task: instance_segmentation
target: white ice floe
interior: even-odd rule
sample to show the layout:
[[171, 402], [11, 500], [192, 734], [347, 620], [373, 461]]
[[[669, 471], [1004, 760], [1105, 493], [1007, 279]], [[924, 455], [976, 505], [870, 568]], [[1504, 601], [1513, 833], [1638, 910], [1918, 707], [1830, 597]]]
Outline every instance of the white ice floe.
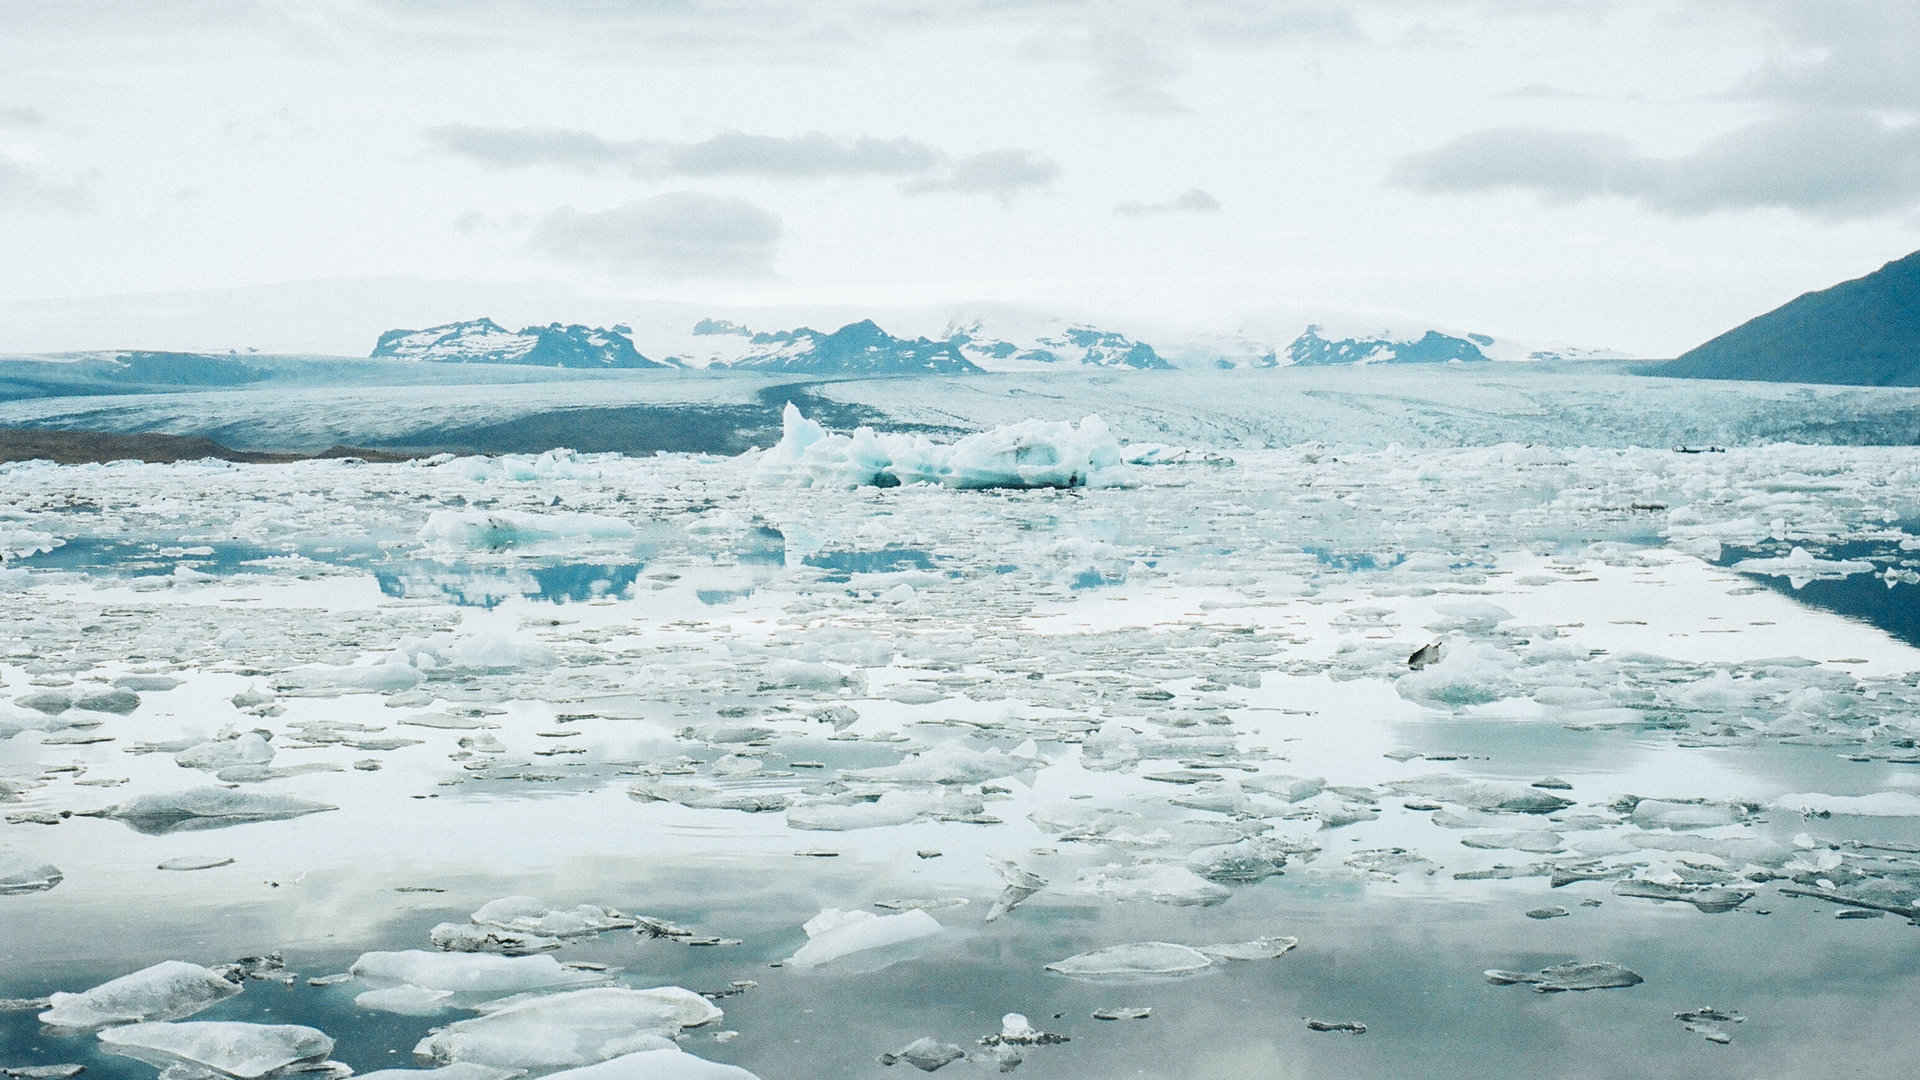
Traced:
[[241, 985], [206, 967], [171, 959], [119, 977], [79, 993], [54, 992], [50, 997], [50, 1007], [37, 1018], [52, 1027], [82, 1030], [135, 1022], [180, 1020], [242, 991]]
[[868, 911], [827, 908], [802, 925], [809, 941], [784, 961], [786, 966], [803, 969], [814, 968], [859, 953], [891, 948], [939, 934], [942, 926], [924, 910], [914, 909], [891, 915], [876, 915]]
[[1088, 977], [1130, 977], [1186, 974], [1212, 966], [1214, 960], [1199, 949], [1167, 942], [1142, 942], [1111, 946], [1086, 952], [1046, 965], [1047, 970], [1071, 976]]
[[582, 904], [567, 908], [552, 907], [534, 897], [510, 896], [491, 901], [473, 912], [470, 917], [474, 923], [522, 933], [554, 938], [585, 936], [636, 925], [634, 918], [611, 908], [589, 904]]
[[758, 472], [764, 480], [806, 485], [890, 487], [921, 483], [964, 489], [1112, 486], [1126, 484], [1132, 479], [1122, 448], [1096, 415], [1078, 422], [1029, 420], [966, 436], [951, 444], [938, 444], [921, 437], [857, 429], [851, 436], [829, 433], [790, 403], [783, 410], [783, 438], [759, 457]]
[[621, 987], [603, 987], [545, 995], [523, 995], [481, 1005], [483, 1015], [451, 1024], [428, 1035], [414, 1049], [415, 1055], [437, 1061], [474, 1062], [506, 1068], [542, 1070], [588, 1065], [640, 1051], [673, 1047], [671, 1040], [685, 1028], [698, 1027], [722, 1018], [722, 1011], [696, 993], [676, 986], [640, 990]]
[[255, 1080], [288, 1071], [294, 1066], [314, 1064], [327, 1058], [335, 1042], [316, 1028], [294, 1025], [270, 1025], [230, 1021], [193, 1021], [181, 1023], [142, 1023], [106, 1029], [97, 1036], [110, 1051], [141, 1060], [164, 1069], [176, 1066], [196, 1067], [239, 1080]]
[[453, 991], [429, 989], [410, 985], [403, 985], [363, 991], [353, 1001], [358, 1008], [409, 1016], [426, 1016], [438, 1014], [452, 1007]]
[[1075, 883], [1074, 891], [1121, 901], [1149, 901], [1178, 906], [1205, 906], [1221, 903], [1230, 896], [1229, 889], [1205, 879], [1186, 867], [1172, 864], [1142, 864], [1130, 866], [1113, 866], [1094, 868], [1082, 873]]
[[63, 881], [63, 874], [57, 867], [14, 847], [0, 847], [0, 895], [27, 893], [51, 889]]
[[255, 822], [288, 819], [314, 813], [335, 810], [336, 806], [290, 796], [208, 787], [175, 792], [141, 795], [110, 810], [106, 815], [124, 822], [139, 831], [152, 833], [213, 828]]
[[514, 957], [480, 953], [460, 953], [409, 950], [368, 952], [359, 957], [348, 970], [352, 975], [371, 982], [467, 993], [509, 994], [533, 990], [588, 986], [608, 981], [604, 974], [565, 967], [548, 954]]
[[356, 1080], [510, 1080], [520, 1074], [520, 1070], [506, 1069], [474, 1063], [454, 1063], [430, 1069], [386, 1069], [356, 1074]]
[[271, 744], [259, 731], [229, 733], [201, 743], [175, 754], [175, 762], [183, 767], [208, 770], [217, 770], [237, 765], [265, 765], [274, 758], [274, 750]]
[[1817, 793], [1792, 793], [1779, 796], [1772, 802], [1776, 808], [1795, 813], [1874, 817], [1920, 817], [1920, 795], [1908, 792], [1886, 791], [1854, 796], [1846, 796]]
[[597, 1064], [550, 1074], [545, 1080], [759, 1080], [754, 1074], [739, 1067], [704, 1060], [673, 1045], [625, 1055]]

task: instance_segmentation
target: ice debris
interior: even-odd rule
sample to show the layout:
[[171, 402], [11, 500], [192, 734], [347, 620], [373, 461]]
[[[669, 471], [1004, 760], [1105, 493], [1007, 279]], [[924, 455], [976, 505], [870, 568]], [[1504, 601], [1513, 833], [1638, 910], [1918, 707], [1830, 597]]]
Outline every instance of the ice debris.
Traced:
[[628, 1054], [600, 1063], [550, 1074], [545, 1080], [759, 1080], [755, 1075], [740, 1067], [704, 1060], [673, 1045]]
[[1723, 1045], [1728, 1044], [1732, 1041], [1731, 1025], [1744, 1023], [1746, 1018], [1739, 1013], [1718, 1009], [1712, 1006], [1704, 1006], [1699, 1008], [1674, 1013], [1675, 1019], [1681, 1023], [1687, 1031], [1698, 1033], [1708, 1041]]
[[1242, 942], [1195, 947], [1163, 942], [1142, 942], [1111, 946], [1086, 952], [1046, 965], [1047, 970], [1070, 976], [1094, 978], [1114, 977], [1118, 978], [1184, 975], [1212, 966], [1216, 961], [1270, 959], [1282, 955], [1298, 945], [1297, 939], [1290, 937], [1271, 937]]
[[1006, 915], [1045, 886], [1047, 882], [1044, 878], [1008, 860], [989, 857], [988, 862], [1005, 883], [1003, 890], [993, 903], [983, 921], [993, 922]]

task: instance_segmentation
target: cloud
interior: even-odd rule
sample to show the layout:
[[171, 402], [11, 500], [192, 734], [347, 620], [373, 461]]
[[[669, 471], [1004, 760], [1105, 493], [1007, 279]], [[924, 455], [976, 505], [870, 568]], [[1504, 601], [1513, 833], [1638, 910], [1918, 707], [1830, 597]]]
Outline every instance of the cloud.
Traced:
[[1784, 37], [1785, 48], [1738, 83], [1731, 96], [1806, 105], [1897, 110], [1909, 114], [1920, 108], [1920, 53], [1914, 46], [1920, 39], [1920, 5], [1900, 0], [1747, 0], [1775, 25]]
[[817, 132], [788, 138], [730, 132], [676, 148], [670, 156], [669, 171], [690, 175], [736, 174], [799, 176], [870, 174], [911, 174], [925, 172], [937, 164], [943, 155], [930, 146], [908, 138], [873, 138], [839, 139]]
[[696, 176], [737, 175], [802, 178], [875, 174], [911, 175], [929, 172], [945, 158], [933, 147], [909, 138], [840, 138], [817, 132], [787, 137], [728, 132], [695, 142], [672, 143], [646, 140], [612, 140], [581, 129], [444, 125], [425, 130], [429, 141], [450, 153], [497, 168], [547, 166], [589, 171], [619, 167], [640, 176]]
[[935, 174], [908, 182], [901, 190], [910, 195], [947, 192], [969, 194], [991, 194], [1005, 202], [1022, 191], [1048, 187], [1058, 179], [1061, 168], [1051, 159], [1028, 150], [1008, 148], [983, 152], [953, 160]]
[[1671, 216], [1694, 216], [1716, 211], [1783, 208], [1828, 221], [1862, 218], [1909, 209], [1920, 203], [1920, 125], [1891, 126], [1863, 113], [1833, 115], [1808, 113], [1761, 122], [1734, 131], [1678, 158], [1643, 156], [1624, 140], [1610, 136], [1518, 128], [1481, 130], [1398, 162], [1390, 182], [1416, 190], [1447, 193], [1525, 189], [1555, 202], [1617, 195]]
[[772, 213], [742, 199], [685, 191], [664, 194], [599, 211], [583, 211], [567, 206], [554, 211], [537, 222], [527, 243], [533, 251], [560, 260], [618, 273], [672, 277], [755, 277], [769, 275], [782, 230], [781, 220]]
[[0, 107], [0, 128], [26, 128], [43, 126], [47, 120], [46, 115], [38, 109], [24, 106]]
[[0, 209], [15, 207], [61, 210], [76, 212], [93, 209], [95, 203], [92, 191], [81, 183], [51, 178], [38, 166], [0, 152]]
[[495, 167], [560, 166], [589, 169], [631, 164], [648, 144], [610, 141], [588, 132], [572, 129], [529, 127], [493, 127], [466, 125], [443, 125], [425, 129], [428, 140], [448, 152]]
[[1218, 213], [1222, 207], [1214, 196], [1201, 188], [1192, 188], [1170, 199], [1157, 202], [1124, 202], [1115, 206], [1114, 213], [1119, 216], [1128, 217], [1152, 216], [1176, 213]]

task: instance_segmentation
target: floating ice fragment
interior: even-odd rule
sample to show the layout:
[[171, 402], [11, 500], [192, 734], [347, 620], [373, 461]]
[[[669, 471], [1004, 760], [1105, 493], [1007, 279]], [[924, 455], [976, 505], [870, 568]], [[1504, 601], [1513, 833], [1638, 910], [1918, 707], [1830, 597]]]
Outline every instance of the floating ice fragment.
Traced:
[[1296, 948], [1299, 942], [1297, 937], [1287, 936], [1269, 936], [1245, 941], [1198, 946], [1199, 951], [1216, 960], [1229, 960], [1244, 961], [1274, 959]]
[[642, 990], [619, 987], [602, 987], [547, 995], [522, 995], [482, 1005], [483, 1015], [459, 1021], [429, 1034], [414, 1047], [416, 1056], [443, 1062], [475, 1062], [506, 1068], [544, 1070], [591, 1064], [639, 1051], [672, 1047], [671, 1039], [685, 1029], [719, 1020], [723, 1012], [699, 995], [679, 987], [660, 987]]
[[1075, 890], [1120, 901], [1149, 901], [1178, 906], [1208, 906], [1224, 902], [1231, 894], [1228, 889], [1205, 879], [1184, 866], [1169, 864], [1143, 864], [1123, 867], [1113, 866], [1091, 869], [1082, 873], [1075, 884]]
[[334, 1047], [333, 1040], [315, 1028], [293, 1025], [270, 1025], [229, 1021], [193, 1021], [181, 1023], [140, 1023], [105, 1029], [97, 1037], [109, 1050], [163, 1068], [180, 1065], [201, 1067], [240, 1080], [253, 1080], [326, 1059]]
[[429, 989], [410, 985], [402, 985], [365, 991], [355, 996], [354, 1003], [358, 1008], [411, 1016], [431, 1016], [448, 1010], [454, 991]]
[[1122, 486], [1132, 480], [1122, 449], [1099, 418], [1090, 415], [1078, 423], [1030, 420], [963, 437], [953, 444], [935, 444], [921, 437], [857, 429], [852, 436], [830, 434], [790, 403], [783, 410], [783, 435], [777, 444], [759, 455], [757, 470], [762, 480], [803, 485], [896, 487], [904, 484], [927, 483], [962, 489]]
[[1885, 817], [1920, 817], [1920, 796], [1909, 792], [1882, 791], [1859, 796], [1843, 796], [1818, 793], [1792, 793], [1779, 796], [1771, 804], [1779, 809], [1804, 815], [1831, 815]]
[[237, 765], [265, 765], [274, 758], [274, 749], [262, 733], [254, 731], [227, 734], [198, 744], [176, 754], [175, 762], [183, 767], [208, 770], [218, 770]]
[[157, 865], [157, 869], [168, 871], [194, 871], [221, 867], [233, 864], [235, 860], [231, 857], [211, 856], [184, 856], [164, 860]]
[[1354, 1034], [1364, 1034], [1367, 1030], [1367, 1024], [1355, 1021], [1324, 1021], [1308, 1018], [1306, 1022], [1307, 1029], [1318, 1032], [1340, 1032]]
[[1858, 574], [1872, 572], [1875, 568], [1873, 563], [1862, 560], [1828, 560], [1815, 557], [1803, 547], [1794, 546], [1786, 557], [1744, 559], [1733, 564], [1732, 569], [1737, 572], [1788, 578], [1791, 587], [1797, 590], [1815, 580], [1835, 580]]
[[455, 1063], [432, 1069], [388, 1069], [356, 1074], [355, 1080], [508, 1080], [519, 1075], [519, 1071], [471, 1063]]
[[119, 977], [79, 993], [54, 992], [50, 997], [50, 1007], [37, 1018], [49, 1026], [83, 1031], [115, 1024], [182, 1019], [241, 992], [240, 979], [231, 979], [209, 968], [171, 959]]
[[1004, 881], [1005, 886], [990, 908], [983, 921], [988, 922], [997, 921], [1047, 885], [1046, 879], [1007, 860], [989, 857], [988, 862]]
[[1730, 1025], [1744, 1023], [1746, 1018], [1738, 1013], [1720, 1010], [1711, 1006], [1703, 1007], [1674, 1013], [1675, 1019], [1683, 1024], [1685, 1030], [1700, 1034], [1708, 1041], [1723, 1045], [1733, 1041]]
[[577, 539], [625, 538], [634, 535], [634, 526], [617, 518], [585, 513], [533, 513], [509, 510], [468, 511], [438, 510], [431, 513], [419, 533], [421, 542], [445, 547], [495, 550], [533, 543]]
[[902, 1062], [926, 1072], [932, 1072], [964, 1057], [965, 1053], [956, 1045], [941, 1042], [931, 1037], [921, 1037], [900, 1051], [880, 1054], [879, 1063], [887, 1067]]
[[1690, 885], [1676, 885], [1641, 879], [1627, 879], [1615, 883], [1613, 890], [1616, 895], [1662, 901], [1677, 901], [1691, 904], [1704, 913], [1723, 913], [1739, 907], [1754, 895], [1752, 891], [1715, 887], [1705, 887]]
[[14, 847], [0, 847], [0, 896], [43, 891], [53, 888], [63, 880], [63, 873], [56, 867]]
[[804, 969], [816, 967], [858, 953], [895, 947], [937, 934], [943, 927], [926, 911], [918, 909], [882, 916], [865, 911], [827, 908], [802, 925], [809, 941], [784, 961], [786, 966]]
[[1214, 960], [1199, 949], [1166, 942], [1142, 942], [1110, 946], [1086, 952], [1046, 965], [1047, 970], [1074, 977], [1144, 977], [1186, 974], [1212, 966]]
[[124, 822], [137, 831], [149, 834], [216, 828], [247, 823], [289, 819], [313, 813], [335, 810], [335, 806], [289, 796], [206, 787], [176, 792], [141, 795], [106, 812], [105, 816]]
[[1091, 1014], [1092, 1018], [1105, 1021], [1126, 1020], [1144, 1020], [1151, 1016], [1152, 1008], [1144, 1006], [1119, 1006], [1117, 1007], [1107, 1007], [1093, 1010]]
[[489, 927], [449, 922], [436, 924], [429, 933], [429, 942], [442, 951], [474, 953], [497, 953], [510, 956], [519, 956], [556, 950], [563, 944], [559, 939]]
[[1728, 804], [1683, 800], [1641, 799], [1635, 804], [1632, 815], [1633, 823], [1643, 829], [1663, 828], [1680, 829], [1708, 828], [1731, 824], [1741, 819], [1734, 808]]
[[459, 992], [504, 994], [540, 989], [587, 986], [605, 982], [607, 976], [564, 967], [550, 955], [511, 957], [479, 953], [450, 953], [409, 950], [365, 953], [348, 968], [351, 974], [369, 981], [394, 985], [408, 985]]
[[583, 904], [570, 908], [552, 908], [534, 897], [512, 896], [491, 901], [472, 913], [470, 917], [474, 923], [522, 933], [555, 938], [586, 936], [610, 930], [630, 928], [636, 925], [635, 919], [614, 909], [590, 904]]
[[1491, 969], [1484, 973], [1488, 981], [1497, 985], [1530, 984], [1535, 991], [1541, 993], [1630, 987], [1644, 982], [1641, 976], [1619, 964], [1611, 962], [1584, 962], [1573, 961], [1546, 967], [1537, 972], [1526, 973]]
[[739, 1067], [704, 1060], [673, 1045], [628, 1054], [600, 1063], [550, 1074], [545, 1080], [759, 1080], [755, 1075]]

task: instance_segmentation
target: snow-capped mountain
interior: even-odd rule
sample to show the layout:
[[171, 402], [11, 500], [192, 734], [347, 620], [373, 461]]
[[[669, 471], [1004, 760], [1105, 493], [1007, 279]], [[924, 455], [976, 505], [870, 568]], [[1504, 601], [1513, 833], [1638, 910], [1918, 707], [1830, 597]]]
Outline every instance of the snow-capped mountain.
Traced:
[[[848, 324], [829, 334], [805, 326], [785, 331], [747, 334], [745, 351], [727, 364], [734, 368], [814, 374], [963, 374], [981, 371], [962, 354], [955, 342], [918, 338], [901, 338], [888, 333], [870, 319]], [[740, 337], [746, 328], [730, 323], [703, 319], [706, 336]]]
[[380, 335], [371, 357], [450, 363], [483, 363], [575, 368], [657, 368], [670, 366], [647, 358], [637, 350], [625, 325], [616, 325], [611, 329], [554, 323], [544, 327], [530, 326], [514, 333], [485, 317], [418, 330], [394, 329]]
[[1264, 325], [1243, 326], [1238, 333], [1197, 335], [1171, 350], [1186, 366], [1209, 365], [1225, 368], [1251, 368], [1559, 361], [1625, 359], [1624, 355], [1607, 350], [1565, 346], [1542, 346], [1476, 332], [1439, 328], [1414, 321], [1351, 317], [1340, 319], [1314, 319], [1294, 333], [1285, 321], [1268, 320]]
[[1120, 333], [1081, 323], [1021, 332], [977, 319], [949, 323], [946, 336], [976, 365], [988, 371], [1043, 370], [1065, 367], [1168, 369], [1172, 366], [1153, 346]]

